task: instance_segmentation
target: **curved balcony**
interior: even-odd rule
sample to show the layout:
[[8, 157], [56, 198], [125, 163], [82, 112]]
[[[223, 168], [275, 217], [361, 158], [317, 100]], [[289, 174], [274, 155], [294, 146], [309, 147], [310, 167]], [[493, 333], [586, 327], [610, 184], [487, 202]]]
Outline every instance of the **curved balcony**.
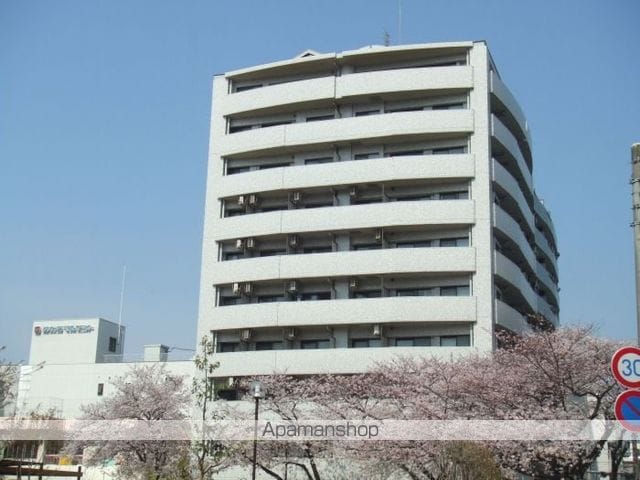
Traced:
[[394, 323], [432, 322], [439, 323], [470, 323], [476, 321], [476, 298], [472, 296], [465, 297], [393, 297], [354, 299], [344, 299], [295, 302], [283, 302], [248, 304], [218, 307], [213, 308], [206, 323], [206, 330], [230, 330], [242, 328], [338, 325], [360, 324], [364, 322], [385, 324]]
[[538, 264], [534, 251], [526, 239], [522, 230], [518, 224], [508, 213], [498, 206], [494, 204], [494, 226], [513, 241], [528, 264], [532, 272], [535, 272]]
[[555, 231], [554, 225], [550, 215], [548, 211], [540, 199], [535, 195], [534, 202], [534, 211], [545, 224], [547, 228], [552, 235], [554, 244], [557, 244], [556, 236]]
[[533, 185], [531, 169], [529, 169], [516, 139], [508, 129], [493, 113], [491, 116], [491, 134], [510, 154], [516, 161], [518, 169], [524, 180], [526, 185], [530, 187]]
[[389, 226], [432, 225], [466, 225], [475, 223], [475, 208], [473, 200], [446, 200], [430, 201], [417, 201], [389, 202], [374, 204], [277, 211], [232, 217], [216, 220], [212, 226], [210, 236], [205, 237], [205, 241], [225, 240], [264, 235], [321, 231], [351, 230], [361, 228], [375, 228]]
[[510, 306], [500, 300], [496, 300], [495, 303], [496, 319], [496, 323], [516, 333], [524, 333], [532, 330], [531, 328], [522, 314]]
[[477, 348], [471, 347], [383, 347], [379, 348], [363, 348], [359, 349], [345, 348], [310, 350], [291, 350], [257, 351], [222, 353], [215, 354], [213, 358], [221, 364], [214, 372], [214, 377], [268, 375], [276, 373], [294, 375], [301, 375], [325, 373], [342, 374], [362, 373], [374, 367], [381, 362], [389, 362], [400, 357], [418, 357], [450, 359], [477, 352]]
[[212, 283], [217, 284], [225, 284], [236, 282], [258, 281], [276, 279], [297, 279], [405, 273], [434, 272], [475, 272], [475, 249], [471, 247], [446, 247], [438, 248], [389, 249], [361, 251], [347, 251], [309, 254], [285, 255], [244, 259], [218, 263], [212, 273]]
[[524, 274], [516, 264], [500, 252], [495, 252], [495, 273], [505, 281], [509, 283], [521, 293], [528, 305], [531, 311], [537, 311], [539, 297], [527, 280]]
[[272, 85], [236, 93], [222, 97], [216, 106], [221, 114], [226, 116], [240, 113], [273, 110], [284, 110], [287, 106], [289, 111], [293, 105], [298, 104], [302, 108], [314, 102], [328, 101], [334, 97], [336, 82], [336, 76], [330, 76]]
[[557, 272], [557, 258], [554, 251], [549, 244], [547, 239], [537, 228], [534, 232], [536, 244], [538, 247], [547, 258], [547, 259], [551, 264], [555, 272]]
[[546, 300], [540, 297], [539, 298], [537, 308], [537, 312], [541, 314], [549, 320], [556, 328], [559, 324], [558, 315], [554, 313], [550, 306]]
[[526, 118], [520, 106], [511, 92], [495, 72], [490, 72], [490, 87], [491, 93], [495, 95], [500, 101], [509, 111], [514, 118], [522, 135], [530, 146], [532, 144], [530, 132]]
[[494, 226], [513, 241], [528, 264], [530, 269], [547, 290], [552, 294], [557, 302], [559, 302], [557, 286], [547, 271], [537, 260], [534, 252], [525, 237], [520, 227], [507, 212], [503, 210], [498, 206], [494, 205]]
[[446, 111], [432, 111], [402, 112], [360, 117], [353, 117], [306, 123], [295, 123], [245, 131], [224, 136], [219, 143], [219, 151], [222, 156], [261, 151], [282, 150], [303, 146], [327, 145], [358, 140], [375, 139], [385, 141], [413, 136], [433, 134], [471, 133], [473, 129], [473, 112], [469, 110], [448, 110]]
[[336, 98], [378, 95], [393, 93], [438, 90], [453, 91], [473, 88], [473, 71], [471, 66], [448, 66], [450, 67], [426, 68], [409, 68], [398, 70], [384, 70], [349, 74], [338, 78], [336, 86]]
[[452, 154], [450, 155], [432, 155], [393, 157], [365, 160], [337, 162], [325, 164], [283, 167], [247, 172], [224, 177], [219, 182], [216, 190], [218, 198], [222, 198], [251, 193], [280, 190], [292, 190], [317, 187], [346, 185], [412, 179], [432, 179], [473, 178], [475, 170], [473, 154]]
[[533, 214], [530, 205], [527, 201], [518, 183], [512, 175], [498, 162], [494, 159], [492, 159], [492, 180], [509, 193], [510, 196], [514, 199], [522, 217], [527, 223], [531, 232], [535, 232], [536, 229]]
[[415, 68], [357, 73], [336, 77], [323, 77], [267, 86], [222, 97], [217, 106], [221, 115], [232, 115], [240, 113], [289, 111], [296, 107], [302, 108], [315, 105], [332, 105], [335, 99], [420, 91], [443, 91], [450, 92], [468, 89], [473, 87], [473, 72], [471, 66], [454, 66], [431, 69], [426, 72], [424, 68]]

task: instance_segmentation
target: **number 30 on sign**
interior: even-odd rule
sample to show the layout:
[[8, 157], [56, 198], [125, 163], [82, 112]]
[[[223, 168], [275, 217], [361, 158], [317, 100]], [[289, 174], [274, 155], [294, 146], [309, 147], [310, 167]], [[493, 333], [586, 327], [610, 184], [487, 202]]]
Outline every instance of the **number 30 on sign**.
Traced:
[[623, 386], [635, 389], [640, 388], [640, 348], [631, 346], [620, 348], [614, 355], [613, 354], [611, 365], [612, 372], [617, 381]]

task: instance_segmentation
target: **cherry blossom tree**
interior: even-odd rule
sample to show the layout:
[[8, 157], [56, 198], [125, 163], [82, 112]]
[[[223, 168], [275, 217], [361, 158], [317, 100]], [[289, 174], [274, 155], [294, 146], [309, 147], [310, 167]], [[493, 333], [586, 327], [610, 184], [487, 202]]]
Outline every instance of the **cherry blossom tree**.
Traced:
[[[18, 368], [16, 365], [11, 365], [0, 358], [0, 412], [3, 412], [4, 408], [14, 400], [14, 386], [17, 380]], [[4, 346], [0, 346], [0, 353], [6, 348]]]
[[[194, 406], [195, 419], [203, 422], [222, 419], [225, 415], [219, 401], [215, 403], [212, 375], [220, 363], [213, 361], [214, 346], [210, 336], [205, 336], [201, 339], [199, 352], [194, 359], [195, 373], [191, 389]], [[233, 445], [208, 438], [206, 429], [202, 428], [199, 438], [192, 443], [190, 451], [190, 458], [191, 468], [198, 480], [206, 480], [210, 478], [216, 473], [229, 466], [232, 455]]]
[[[610, 359], [619, 344], [595, 337], [589, 328], [569, 328], [552, 331], [548, 330], [500, 340], [505, 347], [492, 354], [474, 355], [448, 360], [415, 357], [403, 358], [379, 366], [366, 374], [346, 376], [324, 375], [302, 378], [280, 376], [264, 380], [274, 393], [265, 406], [279, 418], [296, 420], [305, 418], [439, 420], [457, 419], [574, 420], [613, 419], [613, 403], [620, 390], [609, 370]], [[377, 465], [396, 469], [412, 479], [440, 480], [454, 478], [494, 478], [496, 464], [507, 477], [520, 473], [538, 478], [557, 479], [580, 479], [605, 446], [606, 441], [542, 442], [448, 442], [368, 441], [364, 442], [313, 442], [302, 456], [313, 480], [322, 476], [316, 459], [343, 455], [363, 464], [375, 458]], [[488, 461], [481, 470], [472, 470], [476, 463], [465, 464], [459, 452], [467, 449]], [[280, 460], [285, 444], [279, 443], [270, 450], [263, 448], [263, 466]]]
[[[162, 363], [132, 367], [125, 375], [115, 378], [111, 383], [115, 392], [99, 402], [82, 407], [84, 420], [113, 420], [132, 419], [150, 422], [158, 420], [182, 420], [187, 418], [190, 401], [190, 397], [183, 378], [169, 374]], [[165, 440], [133, 441], [119, 440], [106, 440], [73, 445], [73, 447], [88, 448], [87, 463], [91, 465], [100, 465], [109, 460], [115, 460], [119, 476], [123, 478], [153, 480], [183, 478], [187, 475], [185, 464], [188, 456], [189, 442]]]

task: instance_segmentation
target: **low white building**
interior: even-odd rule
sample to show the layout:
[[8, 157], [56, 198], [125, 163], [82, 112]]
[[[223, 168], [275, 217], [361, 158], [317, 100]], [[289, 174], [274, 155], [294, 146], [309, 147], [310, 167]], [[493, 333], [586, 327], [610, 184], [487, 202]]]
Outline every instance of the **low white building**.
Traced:
[[192, 352], [180, 352], [180, 360], [174, 360], [176, 352], [164, 345], [145, 345], [143, 354], [135, 355], [124, 354], [125, 327], [101, 318], [34, 321], [32, 332], [29, 363], [21, 367], [15, 413], [19, 415], [27, 415], [33, 411], [45, 412], [53, 409], [58, 418], [75, 418], [81, 415], [81, 405], [97, 402], [102, 397], [110, 394], [111, 380], [126, 373], [131, 367], [142, 362], [163, 362], [170, 373], [191, 377], [193, 367]]

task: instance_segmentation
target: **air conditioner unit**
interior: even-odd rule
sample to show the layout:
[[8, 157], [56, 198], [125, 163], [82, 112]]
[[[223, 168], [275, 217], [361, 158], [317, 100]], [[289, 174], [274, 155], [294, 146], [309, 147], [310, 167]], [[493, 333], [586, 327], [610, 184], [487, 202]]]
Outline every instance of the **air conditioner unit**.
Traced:
[[258, 196], [254, 194], [252, 194], [248, 196], [248, 202], [249, 206], [256, 206], [258, 203]]
[[245, 295], [250, 296], [252, 295], [254, 291], [253, 284], [251, 283], [245, 283], [243, 289], [244, 296]]
[[236, 242], [235, 247], [236, 245], [236, 249], [244, 249], [245, 243], [243, 239], [237, 239]]
[[375, 232], [375, 240], [378, 242], [382, 242], [384, 236], [383, 231], [382, 229], [377, 229]]
[[379, 324], [374, 324], [372, 330], [373, 337], [374, 336], [381, 336], [382, 332], [382, 326]]
[[358, 280], [356, 279], [350, 279], [349, 284], [349, 289], [354, 290], [358, 288], [359, 284]]
[[240, 333], [240, 340], [244, 342], [245, 342], [249, 341], [252, 335], [252, 333], [251, 329], [242, 329]]
[[235, 282], [237, 283], [233, 283], [232, 287], [232, 291], [234, 295], [240, 295], [242, 290], [241, 289], [242, 286], [241, 283]]
[[250, 238], [246, 239], [246, 248], [248, 249], [252, 249], [256, 248], [256, 242], [254, 238]]
[[294, 248], [298, 247], [300, 243], [300, 239], [298, 235], [293, 234], [288, 236], [288, 245], [293, 248]]
[[287, 291], [291, 293], [295, 293], [298, 291], [299, 285], [297, 280], [290, 280], [287, 284]]
[[296, 335], [296, 329], [292, 327], [285, 329], [285, 335], [286, 339], [291, 340], [295, 339]]
[[293, 204], [297, 204], [301, 202], [302, 200], [302, 192], [298, 191], [295, 191], [290, 194], [290, 199]]
[[237, 204], [240, 206], [245, 206], [247, 202], [247, 198], [245, 195], [241, 195], [238, 197]]
[[358, 195], [358, 191], [357, 186], [351, 186], [349, 190], [349, 196], [351, 197], [355, 197]]

